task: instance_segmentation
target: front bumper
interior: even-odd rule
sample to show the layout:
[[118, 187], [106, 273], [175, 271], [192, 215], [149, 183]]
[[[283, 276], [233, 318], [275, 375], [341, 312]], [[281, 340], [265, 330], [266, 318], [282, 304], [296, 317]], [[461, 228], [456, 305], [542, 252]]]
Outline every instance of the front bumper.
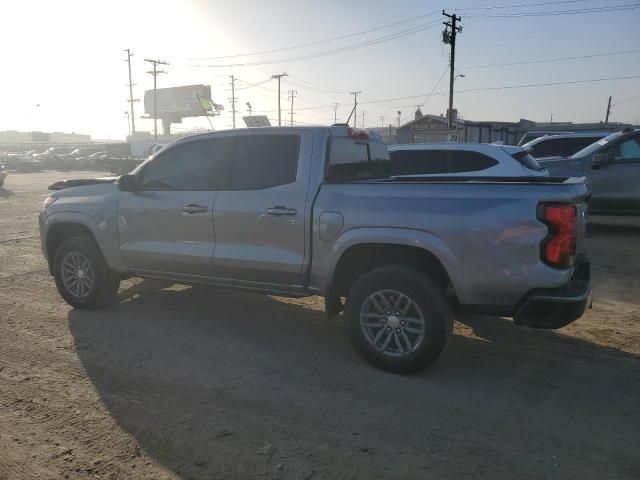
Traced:
[[590, 263], [585, 256], [581, 254], [576, 263], [573, 276], [569, 283], [560, 289], [535, 289], [528, 293], [518, 305], [513, 316], [515, 324], [524, 325], [535, 328], [548, 329], [556, 329], [566, 326], [581, 317], [586, 309], [591, 307]]

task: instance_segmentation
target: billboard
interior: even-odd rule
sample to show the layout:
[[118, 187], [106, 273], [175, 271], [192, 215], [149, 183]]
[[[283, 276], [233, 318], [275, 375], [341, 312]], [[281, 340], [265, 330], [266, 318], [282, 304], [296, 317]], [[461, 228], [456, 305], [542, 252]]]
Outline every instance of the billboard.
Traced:
[[[205, 111], [209, 112], [222, 109], [222, 107], [211, 102], [211, 87], [207, 85], [190, 85], [185, 86], [157, 89], [156, 93], [157, 103], [157, 118], [170, 119], [178, 120], [180, 118], [187, 117], [205, 116]], [[145, 113], [151, 117], [154, 115], [154, 90], [146, 90], [144, 96], [144, 103]]]
[[254, 116], [244, 116], [243, 119], [247, 127], [264, 127], [271, 126], [268, 117], [263, 115], [258, 115]]

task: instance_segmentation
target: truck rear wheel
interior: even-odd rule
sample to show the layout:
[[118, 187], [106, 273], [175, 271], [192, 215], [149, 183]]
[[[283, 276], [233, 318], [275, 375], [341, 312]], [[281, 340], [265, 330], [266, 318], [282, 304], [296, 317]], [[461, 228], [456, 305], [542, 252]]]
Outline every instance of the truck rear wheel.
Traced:
[[65, 239], [55, 252], [53, 270], [56, 285], [61, 295], [68, 304], [79, 309], [95, 309], [107, 306], [112, 303], [119, 288], [119, 279], [108, 267], [100, 251], [92, 238], [85, 236], [78, 236]]
[[352, 287], [348, 295], [345, 308], [345, 326], [351, 342], [357, 352], [369, 363], [376, 368], [395, 373], [413, 373], [424, 369], [436, 361], [446, 346], [453, 330], [453, 321], [452, 310], [443, 291], [424, 273], [401, 265], [378, 268], [359, 278]]

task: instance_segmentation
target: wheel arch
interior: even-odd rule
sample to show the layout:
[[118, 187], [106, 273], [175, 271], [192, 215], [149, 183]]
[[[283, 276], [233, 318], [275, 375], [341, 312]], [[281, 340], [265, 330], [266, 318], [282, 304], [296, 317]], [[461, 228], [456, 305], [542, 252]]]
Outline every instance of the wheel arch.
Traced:
[[113, 267], [118, 264], [119, 256], [105, 247], [100, 237], [100, 228], [93, 220], [90, 216], [84, 214], [65, 212], [51, 214], [46, 220], [45, 225], [44, 247], [49, 265], [50, 272], [51, 271], [56, 250], [62, 243], [65, 239], [75, 236], [88, 236], [94, 241], [103, 257], [109, 266], [117, 271], [122, 269]]
[[459, 301], [463, 295], [460, 271], [457, 259], [443, 241], [432, 233], [418, 230], [386, 228], [382, 229], [355, 229], [348, 231], [336, 240], [333, 250], [334, 254], [328, 274], [328, 280], [325, 290], [325, 296], [346, 296], [346, 292], [358, 277], [378, 267], [392, 264], [409, 266], [429, 274], [443, 289], [450, 285]]

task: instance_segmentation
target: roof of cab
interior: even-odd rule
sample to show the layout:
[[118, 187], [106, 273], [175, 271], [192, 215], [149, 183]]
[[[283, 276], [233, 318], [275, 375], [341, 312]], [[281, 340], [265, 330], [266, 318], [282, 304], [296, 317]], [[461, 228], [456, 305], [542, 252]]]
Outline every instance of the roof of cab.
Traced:
[[[352, 128], [345, 125], [322, 126], [324, 125], [306, 125], [304, 126], [277, 126], [261, 127], [241, 128], [211, 131], [189, 135], [175, 140], [167, 145], [173, 145], [198, 139], [210, 137], [216, 137], [222, 135], [254, 134], [305, 131], [311, 131], [318, 133], [326, 134], [337, 137], [349, 137], [349, 130]], [[367, 132], [370, 139], [378, 140], [382, 140], [380, 136], [376, 132], [372, 132], [365, 129], [357, 129]]]

